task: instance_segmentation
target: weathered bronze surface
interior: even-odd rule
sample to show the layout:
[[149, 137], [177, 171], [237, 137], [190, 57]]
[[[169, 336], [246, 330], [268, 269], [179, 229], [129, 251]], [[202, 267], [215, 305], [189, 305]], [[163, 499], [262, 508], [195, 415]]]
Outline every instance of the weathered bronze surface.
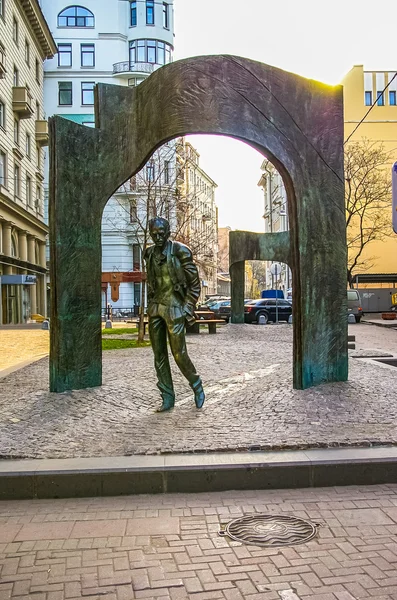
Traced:
[[[50, 360], [51, 390], [58, 391], [101, 385], [101, 215], [106, 202], [118, 187], [141, 168], [155, 149], [167, 141], [180, 135], [198, 133], [227, 135], [248, 143], [270, 159], [283, 176], [288, 196], [289, 221], [291, 225], [289, 248], [290, 262], [293, 271], [294, 335], [294, 386], [300, 388], [324, 382], [347, 379], [346, 256], [343, 186], [343, 111], [341, 86], [331, 87], [251, 60], [230, 56], [208, 56], [179, 61], [159, 69], [137, 88], [98, 84], [96, 92], [96, 129], [87, 128], [57, 116], [50, 120], [50, 155], [51, 159], [50, 218], [52, 318]], [[248, 256], [243, 255], [232, 266], [232, 274], [239, 270]], [[241, 314], [242, 296], [234, 306], [234, 320]]]
[[197, 409], [203, 406], [205, 398], [201, 380], [187, 352], [185, 337], [185, 323], [195, 323], [194, 311], [201, 289], [198, 271], [189, 248], [180, 242], [169, 241], [170, 231], [169, 222], [163, 218], [156, 217], [149, 222], [149, 229], [154, 245], [147, 248], [144, 254], [147, 270], [149, 333], [155, 360], [155, 367], [158, 381], [157, 385], [162, 396], [162, 404], [158, 412], [168, 411], [174, 407], [175, 395], [172, 379], [167, 346], [167, 337], [175, 361], [192, 388]]

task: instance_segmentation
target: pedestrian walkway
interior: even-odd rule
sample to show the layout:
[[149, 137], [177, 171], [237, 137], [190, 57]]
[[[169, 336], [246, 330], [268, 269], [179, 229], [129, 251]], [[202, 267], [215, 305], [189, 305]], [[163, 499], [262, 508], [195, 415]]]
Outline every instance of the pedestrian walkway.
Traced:
[[[165, 600], [397, 600], [397, 485], [378, 486], [212, 493], [188, 495], [184, 494], [45, 501], [9, 501], [0, 503], [0, 600], [59, 600], [79, 598], [118, 600], [144, 599]], [[257, 513], [296, 516], [318, 524], [318, 535], [307, 543], [292, 546], [269, 548], [243, 544], [218, 535], [219, 529], [232, 519]]]

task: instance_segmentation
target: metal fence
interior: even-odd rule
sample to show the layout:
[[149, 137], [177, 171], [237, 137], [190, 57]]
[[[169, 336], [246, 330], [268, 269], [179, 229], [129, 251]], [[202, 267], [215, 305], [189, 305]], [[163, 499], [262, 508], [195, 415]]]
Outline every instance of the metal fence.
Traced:
[[131, 307], [112, 307], [110, 304], [106, 307], [102, 307], [102, 320], [105, 320], [109, 319], [115, 321], [122, 321], [138, 317], [139, 315], [139, 306], [135, 305]]

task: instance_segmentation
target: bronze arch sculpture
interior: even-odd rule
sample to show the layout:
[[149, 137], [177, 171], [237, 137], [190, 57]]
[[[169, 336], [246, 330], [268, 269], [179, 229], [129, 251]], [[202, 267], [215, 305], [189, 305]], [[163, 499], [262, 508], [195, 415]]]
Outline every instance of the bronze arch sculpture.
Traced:
[[[101, 217], [104, 206], [116, 189], [143, 166], [154, 150], [168, 140], [184, 134], [221, 134], [246, 142], [267, 156], [283, 175], [289, 199], [290, 234], [285, 237], [262, 242], [251, 233], [251, 254], [234, 255], [232, 269], [237, 278], [245, 258], [278, 258], [292, 265], [294, 284], [294, 388], [305, 388], [325, 381], [342, 381], [347, 379], [346, 255], [343, 179], [343, 121], [342, 88], [327, 86], [251, 60], [230, 56], [210, 56], [182, 60], [159, 69], [137, 88], [98, 84], [96, 92], [96, 129], [87, 128], [60, 117], [50, 119], [50, 160], [51, 311], [50, 390], [58, 392], [102, 385], [101, 322]], [[237, 298], [234, 304], [234, 321], [242, 320], [242, 299]]]

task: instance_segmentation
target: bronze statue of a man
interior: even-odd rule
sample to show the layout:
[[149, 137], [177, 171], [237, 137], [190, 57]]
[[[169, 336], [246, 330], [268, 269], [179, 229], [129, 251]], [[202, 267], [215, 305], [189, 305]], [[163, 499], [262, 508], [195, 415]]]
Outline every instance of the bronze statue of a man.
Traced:
[[193, 391], [196, 408], [202, 408], [205, 398], [201, 379], [187, 353], [185, 334], [185, 323], [195, 323], [194, 309], [200, 293], [200, 283], [197, 268], [194, 263], [191, 251], [187, 246], [179, 242], [169, 240], [170, 232], [169, 222], [165, 218], [155, 217], [149, 223], [149, 231], [154, 244], [145, 250], [144, 258], [146, 262], [148, 299], [149, 334], [154, 354], [156, 372], [158, 381], [157, 385], [161, 392], [162, 404], [158, 412], [168, 411], [174, 407], [175, 396], [170, 367], [167, 346], [167, 336], [175, 360], [179, 368], [188, 381]]

